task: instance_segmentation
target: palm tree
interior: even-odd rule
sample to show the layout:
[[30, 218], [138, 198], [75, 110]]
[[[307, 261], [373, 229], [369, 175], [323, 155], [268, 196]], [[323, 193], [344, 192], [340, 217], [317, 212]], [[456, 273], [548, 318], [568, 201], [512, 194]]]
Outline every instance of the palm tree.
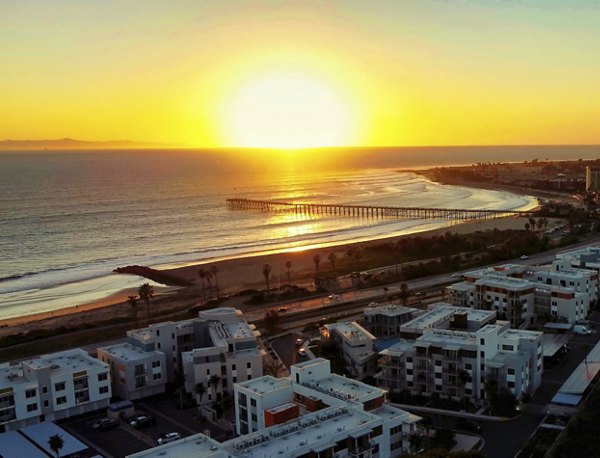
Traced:
[[534, 231], [535, 231], [536, 223], [535, 219], [532, 217], [531, 216], [528, 220], [530, 225], [531, 230]]
[[262, 270], [263, 275], [265, 279], [267, 294], [270, 294], [269, 275], [270, 277], [271, 268], [270, 264], [264, 264]]
[[526, 232], [527, 231], [531, 230], [530, 229], [530, 223], [526, 222], [525, 225]]
[[57, 458], [59, 458], [59, 454], [64, 445], [64, 441], [61, 435], [56, 434], [56, 435], [51, 436], [48, 440], [48, 444], [51, 450], [55, 453]]
[[138, 294], [140, 299], [146, 304], [147, 310], [147, 315], [149, 321], [150, 319], [150, 302], [153, 297], [154, 293], [153, 287], [148, 283], [143, 283], [138, 289]]
[[402, 301], [405, 307], [407, 303], [410, 295], [409, 289], [406, 283], [402, 283], [400, 287], [400, 297]]
[[320, 254], [319, 256], [318, 254], [313, 256], [313, 261], [315, 265], [316, 274], [316, 278], [320, 277], [319, 276], [319, 270], [321, 259]]
[[541, 236], [543, 225], [544, 227], [543, 219], [541, 218], [540, 217], [537, 221], [537, 227], [540, 234], [540, 236]]
[[331, 252], [328, 256], [328, 259], [331, 265], [332, 270], [335, 278], [337, 278], [336, 265], [336, 256], [335, 252]]
[[131, 294], [128, 298], [127, 303], [130, 307], [132, 312], [132, 316], [133, 316], [135, 322], [137, 322], [138, 316], [138, 300], [137, 296]]
[[288, 285], [292, 286], [291, 285], [291, 269], [292, 265], [291, 261], [287, 261], [285, 264], [287, 271], [288, 281]]
[[213, 276], [212, 272], [210, 270], [206, 272], [206, 278], [208, 285], [208, 297], [212, 299], [212, 287], [211, 280]]
[[205, 298], [205, 286], [204, 281], [206, 277], [206, 271], [203, 269], [199, 269], [198, 272], [199, 278], [200, 276], [201, 282], [202, 293], [203, 301]]
[[202, 382], [194, 385], [194, 392], [197, 396], [199, 400], [198, 399], [198, 404], [202, 404], [203, 396], [206, 394], [207, 390], [206, 386]]
[[216, 398], [216, 394], [217, 388], [221, 380], [221, 378], [217, 375], [215, 374], [211, 376], [208, 382], [209, 385], [212, 389], [213, 390], [213, 394], [215, 394], [215, 398]]
[[216, 265], [212, 265], [210, 269], [212, 274], [213, 275], [215, 279], [215, 283], [217, 295], [217, 299], [218, 298], [220, 297], [218, 279], [218, 268]]

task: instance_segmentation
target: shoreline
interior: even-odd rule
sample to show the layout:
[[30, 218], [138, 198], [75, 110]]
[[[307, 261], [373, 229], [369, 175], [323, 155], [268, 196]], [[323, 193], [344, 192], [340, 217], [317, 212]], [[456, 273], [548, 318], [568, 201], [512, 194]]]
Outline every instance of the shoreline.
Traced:
[[[287, 270], [285, 266], [288, 261], [292, 263], [290, 271], [293, 284], [313, 284], [315, 268], [313, 260], [315, 255], [321, 256], [321, 268], [325, 273], [331, 269], [327, 256], [335, 251], [339, 265], [343, 265], [350, 248], [361, 248], [395, 242], [405, 237], [420, 237], [427, 238], [451, 232], [461, 234], [497, 229], [523, 229], [523, 218], [505, 217], [488, 220], [469, 221], [450, 226], [377, 239], [334, 246], [267, 254], [256, 254], [248, 256], [216, 261], [210, 260], [171, 269], [161, 269], [161, 271], [193, 284], [186, 288], [188, 292], [197, 294], [196, 304], [201, 301], [201, 285], [198, 269], [208, 270], [214, 265], [218, 268], [217, 278], [220, 294], [225, 295], [248, 289], [262, 289], [266, 286], [263, 271], [264, 264], [271, 264], [270, 287], [275, 288], [287, 283]], [[0, 319], [0, 337], [21, 332], [26, 332], [36, 329], [48, 329], [92, 323], [122, 316], [130, 316], [130, 310], [126, 302], [128, 296], [137, 292], [136, 287], [120, 291], [102, 299], [55, 310], [5, 319]], [[173, 291], [175, 288], [161, 287], [157, 292], [154, 302], [157, 306], [158, 298], [163, 296], [162, 291]], [[144, 306], [140, 303], [140, 315]], [[145, 281], [141, 278], [140, 284]]]
[[[271, 277], [271, 286], [276, 287], [287, 282], [287, 270], [284, 265], [288, 261], [292, 262], [291, 272], [295, 283], [312, 283], [314, 276], [313, 256], [317, 254], [321, 256], [322, 269], [327, 270], [329, 263], [326, 256], [335, 251], [339, 263], [343, 261], [346, 253], [350, 247], [363, 247], [391, 243], [405, 237], [430, 237], [448, 232], [465, 233], [496, 228], [522, 228], [523, 224], [513, 217], [504, 217], [490, 220], [473, 220], [432, 228], [422, 225], [423, 229], [407, 228], [405, 233], [399, 233], [361, 240], [357, 237], [350, 241], [316, 243], [299, 248], [277, 249], [265, 252], [256, 252], [242, 253], [221, 258], [203, 259], [186, 263], [182, 265], [165, 265], [153, 266], [152, 270], [166, 277], [174, 278], [200, 294], [201, 282], [198, 273], [199, 268], [207, 270], [214, 264], [218, 270], [217, 280], [221, 294], [230, 294], [245, 289], [262, 288], [266, 285], [262, 270], [264, 264], [270, 264], [272, 268]], [[14, 317], [0, 318], [0, 326], [4, 328], [76, 314], [82, 312], [90, 312], [100, 308], [123, 306], [129, 295], [137, 293], [137, 288], [126, 288], [100, 299], [46, 311]], [[487, 185], [480, 188], [517, 193], [530, 201], [537, 194], [535, 190], [523, 189], [507, 189], [502, 186]], [[432, 176], [433, 168], [422, 170], [396, 170], [400, 172], [410, 172], [424, 176], [428, 180], [443, 184], [451, 184], [435, 180]], [[452, 185], [470, 188], [469, 183], [452, 183]], [[140, 284], [151, 277], [140, 277]]]

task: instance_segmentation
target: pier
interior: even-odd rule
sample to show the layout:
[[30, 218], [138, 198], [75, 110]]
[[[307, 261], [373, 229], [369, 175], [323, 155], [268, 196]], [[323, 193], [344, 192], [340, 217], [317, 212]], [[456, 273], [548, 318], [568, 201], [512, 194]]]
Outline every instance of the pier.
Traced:
[[524, 211], [472, 209], [456, 209], [413, 207], [402, 207], [334, 204], [302, 203], [246, 199], [240, 198], [229, 198], [226, 203], [231, 210], [251, 210], [282, 213], [283, 212], [310, 215], [327, 215], [372, 218], [426, 219], [445, 219], [459, 221], [478, 219], [490, 219], [509, 216], [529, 217], [534, 215], [534, 211]]

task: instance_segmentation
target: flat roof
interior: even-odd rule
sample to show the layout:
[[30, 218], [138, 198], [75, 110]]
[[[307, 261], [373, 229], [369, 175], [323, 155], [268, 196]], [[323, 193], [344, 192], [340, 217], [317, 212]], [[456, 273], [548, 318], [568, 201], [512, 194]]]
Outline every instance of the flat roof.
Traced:
[[542, 337], [543, 349], [543, 357], [551, 357], [555, 355], [563, 346], [567, 344], [570, 338], [570, 335], [562, 334], [548, 334], [544, 333]]
[[16, 431], [11, 431], [0, 434], [0, 457], [5, 458], [48, 458], [48, 455], [40, 450], [22, 435]]
[[156, 447], [153, 447], [128, 456], [131, 458], [159, 458], [170, 457], [195, 458], [199, 457], [204, 458], [229, 458], [228, 454], [223, 448], [222, 444], [201, 433], [183, 438], [175, 442]]
[[289, 378], [276, 378], [270, 375], [266, 375], [264, 376], [238, 383], [239, 388], [240, 387], [258, 394], [264, 394], [275, 390], [284, 388], [291, 387], [291, 382]]
[[350, 341], [359, 340], [374, 340], [377, 338], [357, 323], [353, 321], [354, 322], [343, 322], [328, 324], [324, 326], [330, 330], [334, 330], [341, 334], [344, 338]]
[[600, 370], [600, 342], [598, 342], [592, 349], [585, 358], [571, 374], [558, 391], [561, 393], [578, 394], [583, 394], [591, 382]]
[[313, 388], [335, 397], [347, 400], [360, 400], [365, 397], [369, 397], [375, 395], [380, 396], [384, 395], [387, 391], [381, 388], [377, 387], [349, 378], [341, 376], [337, 374], [331, 374], [327, 377], [316, 381], [306, 383], [308, 387]]
[[120, 343], [114, 345], [103, 347], [99, 347], [98, 349], [124, 361], [134, 361], [147, 359], [150, 356], [155, 353], [161, 353], [157, 351], [145, 351], [139, 348], [128, 343]]
[[396, 304], [385, 304], [372, 307], [369, 307], [363, 311], [363, 315], [375, 315], [380, 314], [388, 316], [395, 316], [413, 313], [420, 311], [418, 309], [404, 306]]
[[63, 429], [51, 422], [46, 421], [25, 427], [19, 430], [21, 434], [23, 434], [38, 446], [47, 452], [52, 456], [56, 455], [50, 448], [48, 442], [49, 437], [56, 435], [60, 435], [64, 442], [63, 448], [61, 449], [60, 454], [64, 456], [80, 452], [89, 448], [88, 446], [80, 441]]
[[492, 317], [496, 316], [496, 312], [492, 310], [473, 309], [469, 307], [462, 307], [444, 303], [437, 303], [430, 306], [429, 310], [424, 314], [409, 321], [401, 326], [403, 328], [410, 328], [423, 330], [424, 328], [439, 327], [444, 325], [453, 319], [455, 314], [460, 313], [467, 313], [467, 321], [472, 322], [484, 322]]
[[78, 348], [41, 356], [37, 358], [22, 361], [22, 364], [26, 365], [36, 370], [48, 367], [53, 371], [53, 375], [62, 373], [65, 374], [70, 374], [74, 372], [85, 370], [90, 368], [99, 367], [108, 369], [108, 365], [98, 359], [92, 357], [82, 349]]

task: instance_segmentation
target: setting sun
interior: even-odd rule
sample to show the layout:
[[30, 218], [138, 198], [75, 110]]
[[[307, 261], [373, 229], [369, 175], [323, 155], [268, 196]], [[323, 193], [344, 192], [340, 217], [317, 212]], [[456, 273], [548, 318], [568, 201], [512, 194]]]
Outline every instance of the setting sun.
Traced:
[[241, 88], [235, 96], [231, 104], [230, 115], [228, 122], [232, 143], [240, 145], [255, 147], [299, 148], [348, 144], [350, 130], [349, 117], [345, 104], [334, 91], [323, 82], [309, 76], [295, 74], [279, 73], [255, 79]]

